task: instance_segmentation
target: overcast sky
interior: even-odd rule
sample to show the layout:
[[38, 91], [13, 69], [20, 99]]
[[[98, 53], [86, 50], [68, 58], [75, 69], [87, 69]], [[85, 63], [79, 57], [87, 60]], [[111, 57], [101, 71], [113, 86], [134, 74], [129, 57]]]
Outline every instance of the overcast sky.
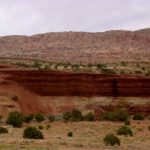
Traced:
[[30, 35], [38, 33], [62, 31], [82, 31], [97, 32], [114, 29], [119, 29], [134, 30], [142, 28], [146, 28], [150, 27], [150, 0], [0, 0], [0, 35], [8, 35], [17, 34]]

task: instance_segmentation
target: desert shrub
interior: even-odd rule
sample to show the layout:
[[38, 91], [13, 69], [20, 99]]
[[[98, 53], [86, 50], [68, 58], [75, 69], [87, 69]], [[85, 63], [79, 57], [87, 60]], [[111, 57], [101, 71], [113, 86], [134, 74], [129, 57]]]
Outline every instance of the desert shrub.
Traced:
[[125, 109], [118, 109], [113, 113], [115, 113], [115, 117], [117, 121], [125, 121], [129, 118], [128, 113]]
[[63, 119], [65, 122], [69, 121], [71, 117], [71, 113], [70, 112], [67, 112], [63, 113]]
[[144, 120], [144, 115], [140, 113], [136, 113], [133, 117], [133, 120]]
[[63, 115], [63, 119], [65, 122], [70, 121], [80, 121], [84, 119], [82, 115], [80, 110], [75, 109], [73, 110], [71, 111], [73, 112], [65, 112]]
[[15, 101], [18, 101], [18, 96], [14, 95], [10, 97], [12, 98], [11, 99]]
[[44, 116], [42, 114], [38, 113], [35, 115], [35, 119], [37, 122], [41, 122], [45, 120]]
[[73, 136], [73, 132], [69, 131], [71, 132], [68, 132], [68, 137], [72, 137]]
[[32, 121], [34, 119], [34, 115], [32, 114], [28, 115], [24, 117], [24, 122], [28, 123]]
[[44, 138], [42, 132], [41, 131], [36, 129], [35, 127], [27, 127], [24, 131], [23, 138], [32, 139], [43, 139]]
[[0, 134], [8, 133], [8, 130], [6, 128], [2, 127], [0, 127]]
[[84, 120], [89, 121], [94, 121], [94, 117], [93, 113], [90, 112], [84, 116]]
[[125, 121], [125, 125], [130, 125], [130, 120], [128, 119], [126, 120]]
[[102, 119], [104, 120], [115, 121], [125, 121], [129, 118], [128, 113], [125, 109], [118, 109], [112, 112], [107, 112], [102, 115]]
[[55, 116], [51, 115], [48, 117], [48, 118], [50, 122], [56, 121], [55, 120]]
[[122, 66], [127, 66], [127, 65], [123, 60], [121, 63]]
[[72, 64], [72, 67], [75, 68], [79, 68], [81, 66], [78, 64]]
[[142, 71], [140, 70], [135, 70], [135, 73], [138, 74], [142, 74]]
[[47, 126], [46, 126], [47, 131], [48, 130], [52, 127], [48, 124]]
[[29, 65], [22, 62], [16, 62], [15, 65], [23, 67], [29, 67]]
[[6, 122], [8, 124], [13, 125], [13, 127], [21, 127], [23, 124], [24, 118], [22, 113], [21, 112], [13, 111], [15, 112], [10, 112]]
[[114, 117], [115, 119], [114, 114], [113, 112], [105, 112], [102, 116], [101, 118], [104, 120], [107, 120], [114, 121]]
[[143, 69], [141, 70], [145, 71], [145, 67], [144, 66], [140, 68]]
[[38, 128], [41, 130], [43, 130], [43, 126], [39, 125]]
[[143, 129], [141, 128], [137, 128], [137, 131], [143, 131]]
[[45, 65], [42, 69], [43, 70], [49, 70], [49, 65]]
[[42, 65], [42, 63], [37, 61], [35, 61], [33, 65], [32, 66], [32, 67], [40, 69]]
[[92, 65], [94, 64], [87, 64], [87, 68], [88, 66], [89, 68], [94, 66]]
[[125, 72], [126, 71], [122, 70], [121, 69], [120, 74], [125, 74]]
[[131, 127], [126, 126], [122, 126], [117, 130], [117, 134], [120, 135], [127, 135], [132, 136], [133, 134], [131, 129], [129, 128]]
[[108, 134], [108, 136], [107, 134], [103, 140], [106, 145], [112, 145], [110, 146], [119, 145], [120, 147], [120, 139], [116, 136], [113, 134]]
[[97, 66], [96, 64], [97, 68], [106, 68], [108, 66], [105, 64], [97, 64]]
[[116, 74], [116, 71], [112, 69], [106, 68], [101, 68], [102, 73], [107, 74]]
[[55, 121], [62, 121], [63, 119], [63, 115], [56, 115], [55, 117]]
[[83, 120], [83, 117], [80, 110], [74, 109], [73, 111], [72, 109], [71, 116], [71, 121], [79, 121]]

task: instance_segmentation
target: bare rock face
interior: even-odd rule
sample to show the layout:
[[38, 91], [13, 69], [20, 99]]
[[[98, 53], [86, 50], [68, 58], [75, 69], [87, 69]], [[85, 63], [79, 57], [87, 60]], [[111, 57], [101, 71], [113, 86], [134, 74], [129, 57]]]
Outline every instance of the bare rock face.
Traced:
[[31, 58], [35, 58], [47, 60], [57, 62], [62, 62], [85, 63], [103, 63], [123, 61], [149, 61], [150, 57], [150, 34], [149, 29], [143, 29], [135, 32], [129, 31], [110, 31], [97, 33], [75, 32], [48, 33], [30, 36], [12, 36], [0, 37], [0, 57], [10, 57]]

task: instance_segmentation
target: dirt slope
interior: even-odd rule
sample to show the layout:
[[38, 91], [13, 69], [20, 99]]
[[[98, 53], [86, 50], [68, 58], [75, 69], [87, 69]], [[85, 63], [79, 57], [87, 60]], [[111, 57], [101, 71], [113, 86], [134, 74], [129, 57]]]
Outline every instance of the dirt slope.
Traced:
[[150, 57], [150, 33], [149, 29], [145, 29], [133, 32], [129, 31], [111, 31], [96, 33], [74, 32], [49, 33], [30, 36], [12, 36], [0, 37], [0, 57], [14, 57], [33, 58], [42, 59], [57, 62], [63, 62], [86, 63], [103, 63], [123, 61], [149, 61]]

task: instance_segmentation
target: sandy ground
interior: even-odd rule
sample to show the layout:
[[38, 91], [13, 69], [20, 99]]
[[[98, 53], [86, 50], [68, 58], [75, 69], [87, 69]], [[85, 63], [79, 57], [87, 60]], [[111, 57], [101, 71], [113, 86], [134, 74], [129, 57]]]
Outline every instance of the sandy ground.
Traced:
[[[116, 133], [116, 131], [119, 127], [123, 125], [123, 123], [113, 122], [98, 121], [96, 122], [72, 122], [68, 123], [58, 122], [51, 123], [47, 122], [39, 123], [26, 124], [22, 127], [24, 128], [16, 129], [11, 127], [12, 126], [4, 125], [9, 129], [9, 133], [7, 134], [0, 135], [0, 150], [16, 150], [17, 147], [22, 150], [77, 150], [112, 150], [110, 149], [119, 150], [149, 150], [150, 144], [150, 130], [149, 132], [148, 127], [150, 124], [150, 120], [146, 119], [148, 120], [140, 121], [131, 121], [131, 127], [133, 132], [133, 136], [132, 137], [124, 136], [119, 136], [119, 137], [121, 141], [121, 146], [117, 146], [113, 147], [107, 146], [103, 143], [103, 139], [107, 133]], [[42, 131], [44, 135], [44, 140], [27, 140], [22, 138], [23, 133], [23, 129], [27, 126], [30, 126], [28, 125], [37, 126], [41, 125], [45, 128]], [[73, 137], [68, 137], [67, 134], [70, 131], [74, 132], [73, 133]], [[49, 123], [51, 126], [51, 128], [47, 130], [46, 128]]]

